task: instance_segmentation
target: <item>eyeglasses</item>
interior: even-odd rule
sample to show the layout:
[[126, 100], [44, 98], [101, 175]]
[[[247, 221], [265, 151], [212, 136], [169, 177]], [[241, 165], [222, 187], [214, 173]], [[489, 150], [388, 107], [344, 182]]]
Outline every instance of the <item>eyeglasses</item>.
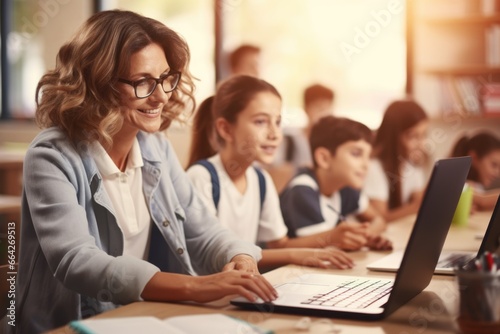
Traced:
[[158, 78], [146, 78], [134, 81], [131, 81], [119, 78], [118, 81], [125, 83], [134, 87], [135, 96], [140, 99], [145, 98], [151, 95], [155, 90], [158, 84], [160, 84], [164, 92], [167, 93], [171, 92], [176, 89], [181, 77], [181, 72], [177, 71], [170, 71], [170, 72]]

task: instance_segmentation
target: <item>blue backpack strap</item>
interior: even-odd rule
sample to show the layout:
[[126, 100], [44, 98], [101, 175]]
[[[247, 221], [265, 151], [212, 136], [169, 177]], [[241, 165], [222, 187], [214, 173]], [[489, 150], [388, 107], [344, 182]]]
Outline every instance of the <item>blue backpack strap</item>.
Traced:
[[266, 183], [264, 175], [260, 168], [254, 166], [254, 168], [257, 174], [259, 183], [260, 197], [260, 205], [262, 211], [263, 204], [265, 199], [266, 189]]
[[201, 165], [207, 169], [211, 177], [212, 189], [212, 195], [215, 207], [217, 210], [220, 197], [220, 185], [218, 175], [215, 168], [213, 164], [207, 160], [200, 160], [194, 163], [197, 164]]
[[[220, 187], [219, 178], [216, 170], [213, 164], [207, 160], [199, 160], [193, 164], [197, 164], [201, 165], [207, 169], [211, 177], [212, 187], [212, 196], [217, 210], [220, 197]], [[260, 194], [260, 204], [261, 210], [265, 199], [266, 189], [266, 184], [265, 177], [263, 173], [260, 168], [253, 166], [257, 174], [258, 178]]]

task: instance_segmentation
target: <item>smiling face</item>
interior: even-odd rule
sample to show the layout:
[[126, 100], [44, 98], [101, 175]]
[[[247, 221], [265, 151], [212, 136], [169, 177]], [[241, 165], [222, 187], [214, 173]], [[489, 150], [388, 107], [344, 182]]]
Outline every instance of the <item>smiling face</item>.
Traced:
[[362, 139], [355, 141], [348, 141], [338, 146], [334, 155], [330, 153], [328, 167], [330, 181], [339, 189], [348, 186], [357, 189], [361, 189], [364, 183], [370, 160], [370, 156], [372, 149], [371, 144]]
[[229, 124], [230, 132], [230, 142], [226, 141], [226, 145], [230, 145], [236, 154], [238, 160], [245, 160], [249, 162], [258, 161], [265, 164], [269, 164], [273, 161], [276, 150], [282, 139], [281, 120], [281, 99], [274, 94], [269, 92], [260, 92], [254, 96], [244, 110], [238, 114], [235, 124]]
[[[171, 93], [164, 93], [160, 85], [157, 86], [152, 94], [146, 98], [138, 99], [135, 94], [133, 86], [125, 83], [120, 83], [119, 88], [122, 95], [122, 110], [124, 121], [120, 134], [127, 134], [131, 136], [135, 136], [139, 130], [147, 132], [154, 132], [159, 130], [162, 122], [161, 113], [164, 106], [169, 100]], [[131, 55], [129, 70], [122, 78], [131, 81], [135, 81], [146, 78], [157, 78], [168, 73], [170, 69], [163, 50], [158, 44], [151, 44]]]
[[485, 155], [481, 158], [478, 158], [472, 153], [473, 159], [472, 163], [477, 172], [478, 177], [478, 181], [485, 187], [491, 186], [492, 182], [496, 179], [500, 177], [500, 150], [494, 150], [489, 153]]

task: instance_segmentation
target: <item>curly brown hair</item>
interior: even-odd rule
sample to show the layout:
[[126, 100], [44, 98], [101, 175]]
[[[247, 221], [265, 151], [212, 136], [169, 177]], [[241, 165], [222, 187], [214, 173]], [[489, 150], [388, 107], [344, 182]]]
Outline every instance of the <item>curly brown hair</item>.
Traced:
[[80, 140], [97, 140], [106, 145], [112, 145], [112, 138], [120, 129], [123, 121], [120, 109], [120, 94], [116, 87], [118, 78], [127, 72], [131, 55], [153, 43], [160, 45], [172, 70], [176, 70], [182, 73], [181, 80], [162, 111], [162, 122], [160, 130], [164, 130], [185, 111], [193, 112], [195, 107], [193, 78], [188, 70], [190, 55], [187, 43], [175, 32], [156, 20], [142, 16], [134, 12], [118, 10], [111, 10], [97, 13], [90, 17], [71, 40], [60, 48], [57, 58], [55, 69], [47, 72], [39, 81], [36, 92], [36, 121], [42, 128], [56, 126], [62, 129], [70, 139], [76, 142]]

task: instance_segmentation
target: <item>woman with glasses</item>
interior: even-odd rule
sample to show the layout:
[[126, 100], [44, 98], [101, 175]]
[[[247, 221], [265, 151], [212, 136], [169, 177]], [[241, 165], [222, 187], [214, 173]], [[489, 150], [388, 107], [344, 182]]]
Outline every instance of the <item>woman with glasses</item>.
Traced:
[[131, 302], [143, 300], [208, 302], [232, 294], [238, 294], [252, 300], [259, 297], [268, 302], [276, 298], [276, 291], [258, 272], [256, 264], [262, 251], [251, 243], [242, 241], [218, 223], [199, 198], [178, 161], [170, 144], [160, 133], [185, 110], [194, 108], [193, 82], [188, 70], [189, 56], [188, 46], [177, 34], [158, 21], [125, 11], [107, 11], [95, 14], [83, 26], [74, 38], [60, 49], [55, 69], [45, 74], [38, 83], [36, 120], [44, 130], [32, 141], [25, 160], [20, 252], [16, 294], [16, 326], [10, 328], [23, 333], [39, 333]]

